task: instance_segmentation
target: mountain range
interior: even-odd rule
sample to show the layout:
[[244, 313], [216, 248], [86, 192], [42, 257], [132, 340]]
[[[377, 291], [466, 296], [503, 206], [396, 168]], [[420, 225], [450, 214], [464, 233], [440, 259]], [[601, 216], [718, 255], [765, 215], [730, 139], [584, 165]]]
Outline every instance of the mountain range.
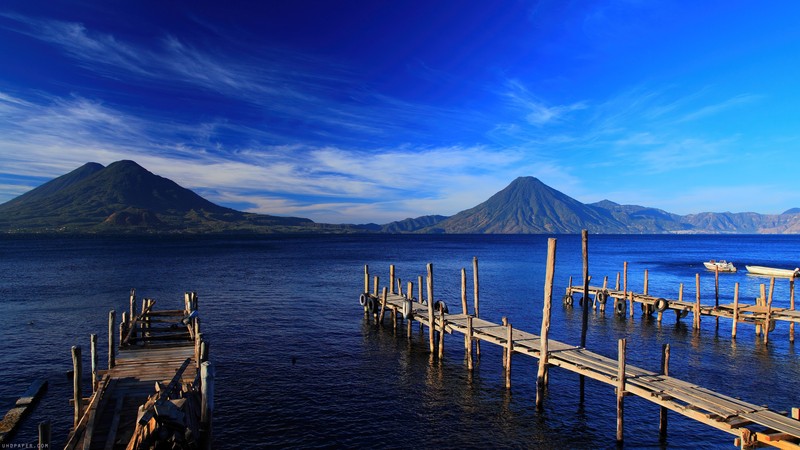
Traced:
[[118, 161], [105, 167], [97, 163], [88, 163], [71, 172], [50, 181], [0, 206], [0, 232], [15, 233], [279, 233], [293, 232], [326, 233], [377, 232], [394, 233], [509, 234], [576, 233], [584, 229], [597, 234], [723, 233], [800, 233], [800, 209], [796, 208], [774, 215], [751, 213], [702, 213], [683, 216], [648, 207], [618, 204], [608, 200], [590, 204], [584, 204], [550, 187], [533, 177], [520, 177], [482, 203], [451, 216], [431, 215], [384, 224], [338, 225], [317, 223], [305, 218], [248, 213], [217, 205], [168, 179], [155, 175], [132, 161]]

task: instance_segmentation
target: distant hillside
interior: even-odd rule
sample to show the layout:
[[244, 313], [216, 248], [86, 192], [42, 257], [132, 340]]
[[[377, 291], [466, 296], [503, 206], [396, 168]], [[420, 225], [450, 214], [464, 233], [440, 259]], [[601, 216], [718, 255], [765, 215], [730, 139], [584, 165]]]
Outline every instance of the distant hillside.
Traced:
[[423, 216], [416, 218], [408, 218], [401, 221], [395, 221], [380, 227], [380, 231], [388, 233], [402, 233], [415, 232], [435, 225], [447, 218], [447, 216], [435, 215], [429, 215], [427, 216]]
[[321, 228], [308, 219], [244, 213], [217, 205], [165, 178], [153, 174], [132, 161], [118, 161], [106, 167], [96, 163], [89, 163], [30, 191], [0, 206], [0, 231], [13, 232], [215, 232], [248, 231], [258, 232], [283, 231], [292, 227]]
[[593, 207], [603, 209], [610, 212], [613, 218], [625, 226], [626, 233], [655, 233], [684, 232], [692, 229], [691, 225], [683, 222], [681, 216], [658, 209], [632, 205], [621, 205], [607, 200], [588, 205]]

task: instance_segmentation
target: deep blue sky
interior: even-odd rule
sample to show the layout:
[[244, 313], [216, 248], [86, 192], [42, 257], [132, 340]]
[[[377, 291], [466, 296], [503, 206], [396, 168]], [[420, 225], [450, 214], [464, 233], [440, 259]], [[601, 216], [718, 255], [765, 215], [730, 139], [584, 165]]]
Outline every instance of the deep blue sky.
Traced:
[[452, 214], [480, 203], [519, 176], [533, 176], [586, 204], [604, 199], [654, 207], [681, 214], [714, 211], [777, 213], [800, 205], [797, 158], [800, 153], [800, 2], [534, 1], [463, 2], [453, 1], [76, 1], [5, 0], [0, 6], [0, 203], [90, 161], [106, 164], [128, 158], [222, 205], [255, 212], [308, 217], [321, 222], [380, 223], [428, 214]]

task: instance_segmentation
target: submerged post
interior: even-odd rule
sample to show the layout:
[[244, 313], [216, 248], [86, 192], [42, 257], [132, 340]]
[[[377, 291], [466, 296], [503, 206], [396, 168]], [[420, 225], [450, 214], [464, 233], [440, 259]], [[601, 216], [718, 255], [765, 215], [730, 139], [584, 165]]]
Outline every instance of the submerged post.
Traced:
[[548, 362], [548, 337], [550, 324], [550, 320], [554, 271], [556, 259], [556, 238], [548, 238], [548, 248], [544, 296], [543, 314], [540, 341], [540, 354], [538, 371], [537, 376], [537, 383], [536, 406], [539, 411], [543, 408], [543, 402], [544, 392], [546, 385], [546, 374]]
[[82, 384], [82, 371], [81, 348], [80, 346], [72, 346], [71, 350], [73, 366], [73, 390], [74, 412], [74, 416], [73, 427], [77, 427], [80, 420], [83, 407]]
[[109, 337], [108, 344], [108, 370], [112, 369], [115, 365], [115, 350], [114, 346], [115, 338], [114, 334], [115, 328], [115, 310], [109, 311], [108, 328], [108, 333]]
[[473, 316], [467, 316], [467, 330], [465, 336], [466, 353], [467, 361], [467, 366], [469, 370], [473, 370], [472, 345], [472, 338]]
[[624, 402], [626, 363], [626, 339], [623, 338], [618, 340], [618, 364], [617, 387], [616, 397], [617, 399], [617, 426], [616, 439], [619, 444], [623, 441], [624, 429], [623, 423], [624, 413]]

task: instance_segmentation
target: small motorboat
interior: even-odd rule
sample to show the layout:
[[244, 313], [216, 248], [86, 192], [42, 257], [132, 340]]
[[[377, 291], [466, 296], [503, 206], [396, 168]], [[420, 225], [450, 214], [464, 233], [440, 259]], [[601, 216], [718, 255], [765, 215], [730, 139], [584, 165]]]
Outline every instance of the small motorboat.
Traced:
[[790, 269], [786, 269], [774, 268], [762, 266], [754, 266], [746, 265], [745, 267], [750, 274], [774, 277], [781, 277], [792, 278], [800, 276], [800, 268]]
[[723, 272], [736, 272], [737, 270], [733, 263], [725, 260], [721, 260], [717, 261], [712, 259], [712, 260], [703, 263], [705, 267], [709, 270]]

